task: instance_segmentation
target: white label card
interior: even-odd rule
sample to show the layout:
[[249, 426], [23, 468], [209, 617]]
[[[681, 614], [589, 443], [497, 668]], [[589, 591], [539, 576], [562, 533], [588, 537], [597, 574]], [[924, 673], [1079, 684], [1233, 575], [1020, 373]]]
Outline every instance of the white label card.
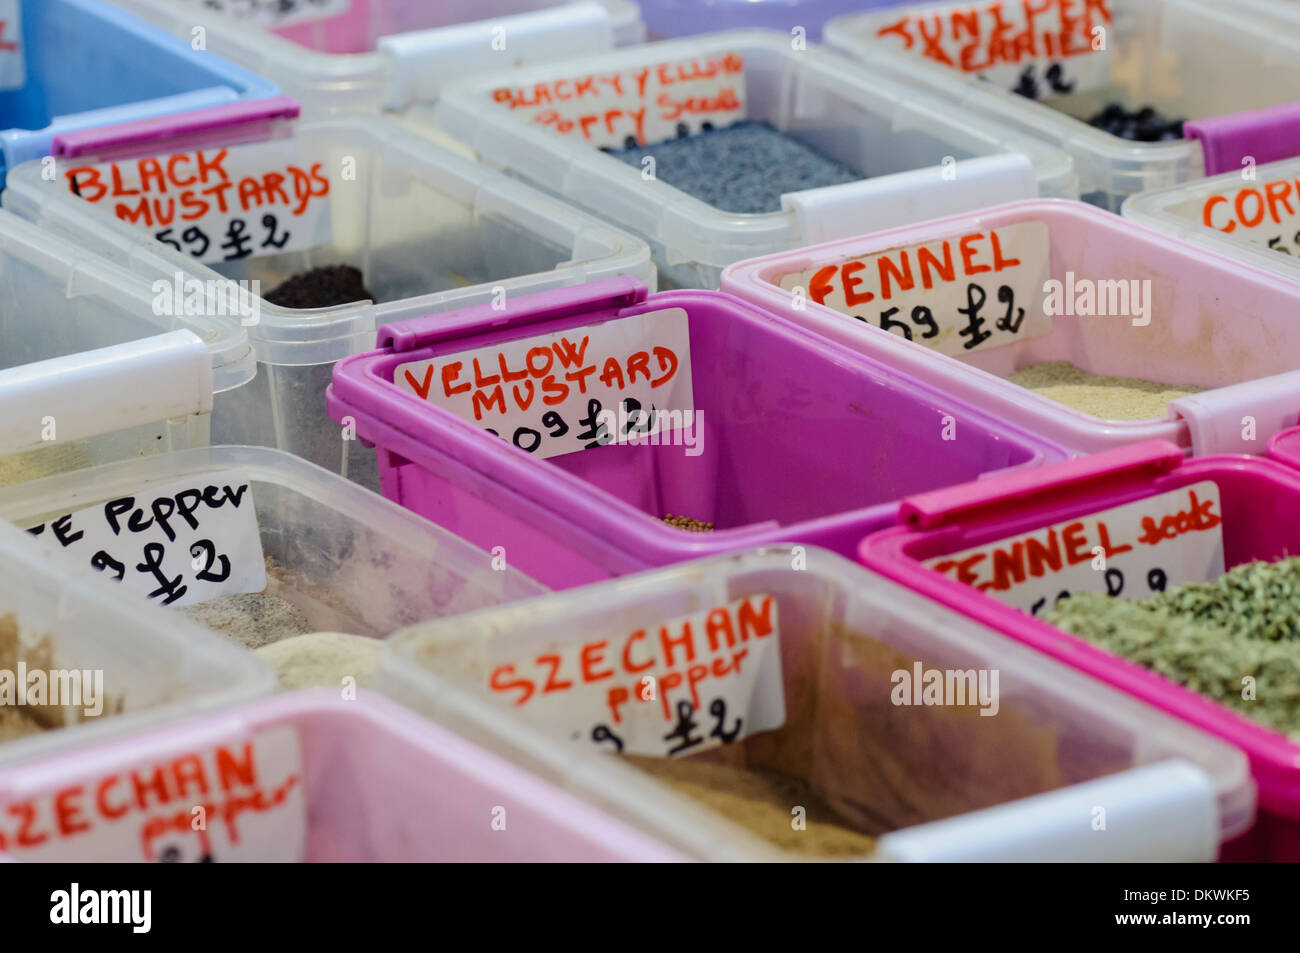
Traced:
[[1248, 184], [1214, 193], [1203, 200], [1190, 200], [1182, 205], [1179, 211], [1222, 233], [1290, 255], [1300, 255], [1300, 179], [1286, 178]]
[[296, 143], [274, 141], [226, 148], [219, 147], [90, 165], [61, 165], [68, 190], [89, 202], [110, 209], [117, 218], [152, 234], [155, 239], [203, 263], [214, 264], [313, 248], [332, 241], [330, 195], [331, 181], [324, 162], [304, 156]]
[[781, 277], [779, 286], [849, 316], [945, 354], [958, 356], [976, 349], [989, 349], [1050, 333], [1052, 325], [1044, 310], [1044, 285], [1050, 276], [1050, 245], [1046, 223], [1026, 222], [893, 249]]
[[26, 85], [25, 53], [21, 19], [21, 0], [0, 0], [0, 89], [20, 89]]
[[1110, 81], [1109, 32], [1113, 24], [1110, 0], [986, 0], [978, 3], [928, 4], [922, 12], [901, 13], [876, 28], [875, 37], [889, 46], [966, 73], [977, 74], [1001, 87], [1038, 100], [1106, 87]]
[[[164, 760], [124, 766], [114, 772], [9, 800], [0, 811], [0, 850], [23, 862], [301, 862], [305, 859], [307, 824], [301, 751], [296, 729], [283, 725], [248, 737], [179, 753]], [[78, 917], [63, 922], [90, 922], [82, 915], [89, 888], [77, 902]]]
[[[401, 364], [394, 371], [394, 384], [540, 457], [552, 457], [689, 426], [694, 414], [688, 314], [681, 308], [669, 308], [558, 332]], [[611, 423], [622, 432], [611, 433]]]
[[1181, 584], [1213, 580], [1225, 572], [1220, 494], [1216, 482], [1203, 481], [1193, 485], [927, 561], [924, 565], [983, 591], [1005, 603], [1036, 615], [1065, 594], [1082, 591], [1097, 592], [1138, 601]]
[[195, 604], [224, 594], [260, 592], [266, 588], [265, 562], [250, 483], [236, 474], [202, 474], [193, 480], [114, 499], [95, 506], [60, 515], [27, 530], [44, 541], [49, 549], [68, 551], [94, 569], [165, 606], [177, 607]]
[[493, 90], [494, 101], [515, 112], [518, 116], [600, 147], [624, 148], [650, 144], [709, 127], [723, 127], [746, 118], [744, 60], [740, 53], [729, 52], [718, 55], [660, 63], [617, 71], [567, 77], [523, 87], [504, 87]]
[[785, 725], [785, 709], [776, 600], [770, 595], [758, 594], [633, 632], [596, 638], [497, 666], [488, 676], [490, 696], [557, 736], [618, 753], [668, 757], [691, 755]]
[[187, 0], [193, 5], [265, 26], [285, 26], [297, 23], [324, 19], [349, 12], [352, 0]]

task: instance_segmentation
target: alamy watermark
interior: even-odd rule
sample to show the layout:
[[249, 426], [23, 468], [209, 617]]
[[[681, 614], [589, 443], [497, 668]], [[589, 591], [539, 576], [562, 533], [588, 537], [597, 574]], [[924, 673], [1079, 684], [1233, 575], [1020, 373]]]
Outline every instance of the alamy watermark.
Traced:
[[980, 707], [980, 716], [995, 716], [999, 710], [999, 669], [942, 670], [925, 668], [920, 661], [915, 661], [912, 670], [904, 669], [895, 670], [891, 677], [891, 700], [895, 706]]
[[600, 432], [596, 442], [606, 445], [615, 444], [637, 446], [684, 446], [686, 456], [700, 456], [704, 451], [704, 414], [702, 410], [664, 410], [653, 408], [646, 410], [637, 405], [630, 406], [625, 400], [616, 410], [604, 409], [598, 413], [596, 419]]
[[87, 717], [97, 717], [102, 714], [104, 705], [103, 671], [87, 669], [28, 669], [25, 661], [19, 659], [16, 669], [0, 669], [0, 706], [15, 706], [80, 708]]
[[177, 270], [171, 280], [157, 278], [152, 285], [153, 299], [152, 306], [155, 316], [237, 317], [242, 327], [256, 326], [260, 322], [261, 280], [208, 279], [204, 280], [186, 276]]
[[1133, 326], [1145, 328], [1151, 321], [1151, 281], [1147, 279], [1097, 280], [1076, 278], [1074, 271], [1066, 271], [1065, 282], [1053, 278], [1043, 284], [1045, 314], [1050, 317], [1054, 315], [1088, 317], [1131, 317]]

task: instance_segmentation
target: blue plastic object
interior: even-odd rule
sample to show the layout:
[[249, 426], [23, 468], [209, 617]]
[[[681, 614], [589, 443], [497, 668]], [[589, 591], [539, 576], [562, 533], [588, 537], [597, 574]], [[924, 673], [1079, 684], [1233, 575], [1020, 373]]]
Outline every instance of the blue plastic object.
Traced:
[[166, 115], [189, 109], [278, 94], [278, 87], [253, 73], [187, 43], [99, 0], [20, 0], [21, 40], [26, 76], [25, 86], [0, 90], [0, 186], [9, 167], [49, 154], [53, 137], [60, 132]]

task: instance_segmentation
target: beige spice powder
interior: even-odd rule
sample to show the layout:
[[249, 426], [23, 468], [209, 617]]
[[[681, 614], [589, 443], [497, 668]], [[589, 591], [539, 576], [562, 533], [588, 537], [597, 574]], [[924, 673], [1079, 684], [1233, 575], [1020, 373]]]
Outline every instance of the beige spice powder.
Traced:
[[1050, 361], [1030, 365], [1011, 375], [1009, 381], [1057, 402], [1096, 417], [1108, 420], [1144, 420], [1166, 417], [1170, 401], [1202, 391], [1200, 387], [1174, 385], [1137, 378], [1116, 377], [1094, 374], [1065, 361]]

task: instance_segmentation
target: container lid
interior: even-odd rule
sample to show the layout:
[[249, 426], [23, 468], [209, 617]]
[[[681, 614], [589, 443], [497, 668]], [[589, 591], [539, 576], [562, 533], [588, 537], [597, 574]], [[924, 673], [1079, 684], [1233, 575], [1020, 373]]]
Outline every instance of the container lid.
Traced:
[[[28, 304], [28, 323], [10, 316], [0, 347], [7, 370], [0, 370], [0, 380], [14, 381], [20, 372], [29, 387], [39, 376], [56, 385], [75, 366], [94, 373], [102, 416], [112, 419], [115, 412], [139, 422], [203, 410], [188, 403], [205, 399], [191, 383], [179, 386], [186, 373], [195, 374], [182, 339], [168, 332], [185, 331], [200, 348], [208, 367], [199, 383], [206, 382], [206, 402], [210, 408], [212, 394], [232, 389], [251, 380], [257, 369], [246, 331], [236, 323], [187, 312], [186, 295], [192, 290], [168, 278], [151, 282], [84, 249], [63, 236], [33, 225], [6, 210], [0, 210], [0, 255], [6, 295]], [[32, 361], [67, 359], [44, 366], [45, 371], [13, 364], [23, 354], [33, 355]], [[168, 361], [168, 351], [185, 364], [179, 369]], [[86, 347], [74, 350], [68, 342], [85, 343]], [[149, 416], [161, 408], [168, 413]], [[99, 349], [116, 347], [110, 354]]]
[[[504, 92], [554, 89], [563, 98], [570, 82], [581, 100], [584, 77], [625, 73], [631, 84], [639, 72], [694, 61], [697, 65], [737, 56], [747, 76], [748, 99], [764, 102], [774, 126], [798, 131], [821, 120], [828, 123], [854, 122], [832, 107], [845, 104], [879, 119], [880, 128], [901, 134], [896, 146], [887, 135], [871, 144], [882, 153], [893, 146], [905, 157], [916, 153], [915, 129], [941, 143], [955, 162], [1017, 152], [1028, 156], [1038, 194], [1078, 197], [1072, 162], [1064, 153], [993, 122], [971, 123], [959, 108], [895, 80], [861, 68], [838, 54], [814, 45], [794, 50], [788, 34], [750, 29], [677, 40], [477, 76], [448, 87], [435, 107], [435, 120], [447, 133], [476, 149], [486, 161], [513, 171], [650, 239], [653, 247], [663, 246], [667, 265], [691, 261], [718, 268], [758, 254], [797, 246], [807, 240], [795, 209], [753, 214], [726, 212], [596, 148], [577, 134], [567, 135], [515, 112], [498, 98]], [[935, 189], [944, 155], [918, 159], [918, 166], [902, 171], [829, 188], [850, 190], [836, 200], [856, 203], [856, 222], [873, 221], [892, 210], [895, 192], [910, 188], [913, 219], [919, 206], [923, 218], [953, 212], [971, 201], [967, 188]], [[828, 223], [817, 235], [838, 224], [840, 238], [846, 217], [841, 209], [838, 223]], [[1018, 183], [1021, 171], [1008, 168], [1005, 175]], [[745, 104], [745, 119], [758, 109]], [[734, 110], [726, 113], [728, 123], [740, 115]]]
[[585, 52], [644, 41], [645, 29], [635, 0], [490, 0], [483, 2], [400, 3], [395, 0], [330, 0], [314, 11], [281, 10], [274, 4], [161, 0], [122, 0], [120, 6], [187, 39], [197, 23], [205, 30], [208, 48], [270, 78], [313, 110], [340, 112], [355, 109], [404, 108], [425, 97], [434, 97], [442, 83], [480, 67], [482, 56], [498, 50], [512, 62]]
[[[1254, 788], [1242, 753], [910, 591], [822, 550], [780, 547], [696, 561], [405, 630], [392, 636], [380, 683], [398, 700], [696, 856], [717, 860], [770, 859], [784, 855], [739, 826], [664, 787], [563, 728], [592, 714], [575, 700], [576, 719], [557, 713], [558, 694], [545, 712], [518, 705], [518, 679], [532, 679], [531, 659], [544, 650], [562, 666], [575, 662], [579, 673], [555, 669], [553, 685], [604, 668], [616, 674], [602, 685], [619, 683], [626, 638], [638, 667], [659, 628], [676, 636], [682, 620], [709, 617], [740, 601], [772, 597], [785, 693], [784, 728], [778, 735], [758, 736], [741, 757], [778, 768], [797, 750], [819, 794], [841, 810], [837, 784], [852, 784], [853, 797], [880, 796], [865, 808], [891, 829], [876, 845], [882, 859], [1000, 859], [1028, 840], [1054, 859], [1214, 856], [1217, 844], [1250, 827], [1254, 814]], [[997, 713], [984, 736], [982, 718], [965, 710], [972, 735], [961, 759], [936, 758], [944, 743], [944, 712], [918, 713], [896, 687], [917, 670], [997, 672]], [[1121, 784], [1105, 802], [1109, 818], [1125, 817], [1126, 836], [1098, 838], [1063, 778], [1087, 785], [1107, 776]], [[1008, 776], [1033, 777], [1040, 768], [1035, 749], [1052, 765], [1040, 790], [1001, 788]], [[961, 826], [947, 850], [919, 836], [929, 822]], [[990, 770], [997, 796], [972, 781], [981, 763]], [[1004, 810], [1000, 824], [986, 823], [971, 811]], [[656, 668], [666, 704], [672, 681]], [[994, 768], [983, 761], [996, 750], [1006, 762]], [[890, 775], [888, 786], [872, 783], [878, 769]], [[811, 726], [810, 739], [793, 740]]]

